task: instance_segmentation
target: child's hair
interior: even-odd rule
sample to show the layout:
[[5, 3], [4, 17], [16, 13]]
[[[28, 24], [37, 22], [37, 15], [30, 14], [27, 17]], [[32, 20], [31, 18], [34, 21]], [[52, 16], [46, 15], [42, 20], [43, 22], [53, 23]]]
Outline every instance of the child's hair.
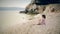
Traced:
[[44, 15], [41, 16], [44, 18], [46, 18], [46, 16]]

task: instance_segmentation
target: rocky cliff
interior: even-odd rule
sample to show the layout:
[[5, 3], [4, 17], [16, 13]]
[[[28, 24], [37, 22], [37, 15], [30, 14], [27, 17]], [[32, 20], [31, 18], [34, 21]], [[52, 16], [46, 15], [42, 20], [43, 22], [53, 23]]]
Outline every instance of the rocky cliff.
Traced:
[[60, 0], [31, 0], [31, 2], [26, 8], [24, 12], [27, 13], [32, 13], [30, 14], [34, 13], [32, 14], [37, 14], [41, 13], [45, 11], [46, 7], [52, 4], [60, 4]]

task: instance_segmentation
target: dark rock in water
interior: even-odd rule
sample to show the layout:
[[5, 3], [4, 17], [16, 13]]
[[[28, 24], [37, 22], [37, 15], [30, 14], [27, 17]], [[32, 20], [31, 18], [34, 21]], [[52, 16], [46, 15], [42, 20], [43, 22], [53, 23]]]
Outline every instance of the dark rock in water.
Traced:
[[18, 13], [27, 13], [27, 11], [21, 11]]

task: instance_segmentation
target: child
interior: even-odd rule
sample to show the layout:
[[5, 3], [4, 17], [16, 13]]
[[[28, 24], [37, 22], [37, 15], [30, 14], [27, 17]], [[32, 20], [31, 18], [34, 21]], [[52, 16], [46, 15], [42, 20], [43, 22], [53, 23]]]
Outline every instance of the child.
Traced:
[[44, 15], [42, 15], [42, 19], [40, 19], [38, 24], [36, 25], [45, 25], [45, 20], [46, 16]]

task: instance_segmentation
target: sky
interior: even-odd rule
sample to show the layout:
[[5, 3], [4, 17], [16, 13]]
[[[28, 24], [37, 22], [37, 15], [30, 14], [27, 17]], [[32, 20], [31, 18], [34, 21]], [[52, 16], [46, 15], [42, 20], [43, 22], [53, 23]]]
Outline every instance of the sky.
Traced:
[[0, 7], [19, 7], [24, 8], [32, 1], [30, 0], [0, 0]]

